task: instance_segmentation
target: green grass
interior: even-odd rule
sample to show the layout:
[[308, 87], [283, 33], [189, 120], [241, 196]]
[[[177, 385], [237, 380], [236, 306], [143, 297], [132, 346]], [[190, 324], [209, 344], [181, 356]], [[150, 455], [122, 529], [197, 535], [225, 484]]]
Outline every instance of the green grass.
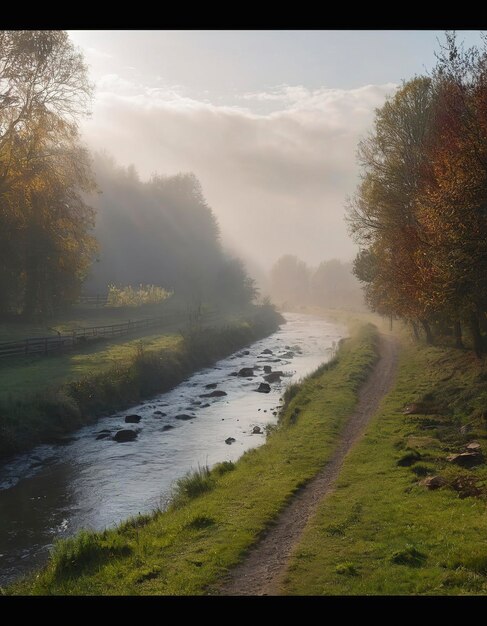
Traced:
[[175, 333], [169, 334], [153, 334], [128, 340], [126, 338], [112, 343], [102, 342], [89, 344], [78, 352], [66, 353], [44, 357], [37, 356], [6, 359], [0, 360], [0, 403], [25, 397], [26, 393], [30, 394], [43, 391], [47, 388], [60, 385], [88, 375], [95, 374], [105, 371], [116, 363], [123, 363], [132, 358], [138, 346], [142, 343], [146, 351], [158, 351], [176, 348], [181, 344], [182, 336]]
[[[29, 448], [37, 443], [56, 440], [99, 416], [121, 410], [155, 394], [169, 390], [197, 369], [209, 366], [217, 360], [275, 331], [282, 320], [273, 310], [255, 309], [252, 313], [232, 323], [180, 334], [152, 335], [109, 345], [89, 346], [77, 353], [3, 363], [0, 371], [0, 458]], [[222, 319], [231, 319], [228, 315]]]
[[47, 321], [27, 322], [21, 319], [15, 319], [11, 321], [0, 321], [0, 342], [15, 341], [27, 338], [50, 336], [56, 336], [57, 332], [66, 333], [79, 328], [124, 323], [130, 320], [153, 317], [177, 310], [185, 310], [188, 304], [179, 297], [174, 296], [161, 303], [144, 305], [136, 307], [95, 307], [75, 305], [67, 312], [59, 315]]
[[331, 455], [343, 424], [354, 408], [358, 390], [376, 360], [376, 329], [367, 325], [342, 345], [338, 359], [306, 380], [288, 401], [280, 420], [280, 426], [269, 434], [266, 444], [243, 455], [237, 463], [220, 463], [209, 472], [204, 468], [180, 482], [172, 504], [167, 511], [130, 520], [117, 529], [82, 535], [58, 544], [48, 565], [43, 571], [10, 588], [7, 593], [36, 594], [203, 594], [223, 577], [228, 569], [242, 559], [246, 552], [299, 488], [315, 475]]
[[[433, 594], [487, 594], [487, 468], [484, 464], [472, 469], [462, 469], [447, 462], [447, 455], [461, 451], [470, 440], [478, 440], [487, 453], [487, 438], [485, 418], [487, 414], [487, 366], [479, 362], [470, 353], [451, 349], [427, 348], [409, 344], [403, 349], [395, 388], [384, 400], [362, 440], [347, 457], [333, 494], [322, 502], [316, 515], [310, 522], [292, 558], [281, 593], [290, 595], [367, 594]], [[445, 478], [445, 485], [433, 492], [421, 484], [427, 475]], [[416, 403], [419, 413], [405, 415], [404, 407]], [[468, 433], [460, 429], [467, 424], [471, 429]]]

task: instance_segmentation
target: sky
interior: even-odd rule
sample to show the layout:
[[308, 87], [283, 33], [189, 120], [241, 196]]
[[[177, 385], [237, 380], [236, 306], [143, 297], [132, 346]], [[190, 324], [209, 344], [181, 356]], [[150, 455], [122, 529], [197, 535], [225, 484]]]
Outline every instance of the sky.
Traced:
[[[224, 244], [241, 256], [256, 270], [265, 271], [283, 254], [295, 254], [312, 266], [332, 258], [351, 260], [358, 250], [348, 235], [344, 215], [345, 198], [352, 195], [360, 176], [355, 156], [358, 143], [372, 128], [374, 113], [404, 80], [431, 70], [444, 32], [431, 30], [387, 31], [358, 30], [192, 31], [95, 31], [69, 31], [72, 41], [82, 49], [96, 87], [91, 117], [82, 123], [83, 136], [90, 149], [108, 151], [123, 165], [133, 164], [145, 180], [154, 172], [167, 175], [191, 171], [200, 179], [205, 197], [218, 219]], [[480, 31], [458, 31], [458, 38], [468, 45], [480, 44]]]

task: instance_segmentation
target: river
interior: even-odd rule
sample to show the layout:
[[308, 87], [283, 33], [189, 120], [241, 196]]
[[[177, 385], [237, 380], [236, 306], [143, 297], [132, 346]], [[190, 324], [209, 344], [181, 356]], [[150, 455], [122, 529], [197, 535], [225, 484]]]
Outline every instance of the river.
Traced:
[[[346, 333], [345, 329], [318, 317], [297, 313], [285, 313], [286, 322], [275, 333], [191, 376], [174, 389], [130, 409], [102, 419], [77, 431], [61, 445], [43, 445], [4, 464], [0, 471], [0, 586], [45, 563], [54, 540], [72, 535], [82, 528], [99, 530], [112, 526], [129, 517], [164, 506], [170, 496], [175, 480], [191, 469], [227, 460], [237, 460], [245, 450], [264, 444], [266, 424], [276, 424], [281, 395], [287, 385], [307, 375], [331, 357], [339, 341]], [[264, 376], [264, 365], [285, 373], [280, 382], [271, 383], [271, 393], [255, 393]], [[105, 431], [112, 433], [124, 428], [139, 430], [136, 441], [119, 443], [110, 438], [98, 438]], [[254, 367], [254, 378], [233, 375], [244, 367]], [[125, 416], [131, 414], [142, 416], [139, 424], [125, 424]], [[221, 397], [201, 397], [217, 389], [228, 394]], [[261, 428], [263, 434], [251, 434], [255, 425]], [[189, 416], [186, 420], [175, 419], [179, 415]], [[234, 442], [226, 443], [227, 438], [234, 438]]]

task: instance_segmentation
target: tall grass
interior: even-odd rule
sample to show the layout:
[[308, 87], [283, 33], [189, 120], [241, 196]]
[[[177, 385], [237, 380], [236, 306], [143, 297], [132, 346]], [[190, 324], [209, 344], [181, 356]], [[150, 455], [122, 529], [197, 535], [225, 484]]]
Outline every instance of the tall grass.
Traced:
[[51, 557], [50, 564], [51, 571], [54, 578], [58, 578], [60, 574], [70, 576], [80, 573], [103, 559], [126, 556], [131, 552], [130, 548], [115, 535], [111, 534], [81, 531], [76, 537], [60, 541], [56, 544]]
[[195, 498], [206, 492], [211, 491], [215, 485], [215, 480], [209, 467], [207, 465], [199, 467], [195, 470], [191, 470], [184, 476], [176, 481], [175, 486], [170, 505], [170, 508], [178, 509], [190, 500]]

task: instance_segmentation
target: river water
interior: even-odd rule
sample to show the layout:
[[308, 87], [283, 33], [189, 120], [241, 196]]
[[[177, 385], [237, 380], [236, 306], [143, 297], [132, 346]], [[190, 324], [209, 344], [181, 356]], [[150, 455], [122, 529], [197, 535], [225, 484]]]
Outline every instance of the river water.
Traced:
[[[167, 502], [175, 481], [191, 469], [227, 460], [236, 460], [245, 450], [264, 444], [266, 425], [276, 423], [280, 399], [286, 386], [307, 375], [331, 357], [338, 342], [346, 333], [345, 329], [317, 317], [296, 313], [285, 313], [286, 322], [277, 332], [193, 375], [174, 389], [130, 409], [99, 420], [94, 424], [80, 429], [62, 445], [42, 445], [0, 467], [0, 586], [45, 563], [54, 540], [72, 535], [82, 528], [102, 530], [138, 513], [151, 511]], [[270, 393], [257, 393], [266, 365], [285, 374], [279, 382], [272, 383]], [[137, 440], [120, 444], [109, 438], [97, 439], [101, 431], [110, 431], [111, 435], [123, 428], [138, 430]], [[243, 368], [256, 366], [253, 378], [231, 375]], [[131, 414], [141, 415], [139, 424], [125, 424], [125, 416]], [[227, 393], [221, 397], [200, 397], [213, 391], [217, 389]], [[252, 434], [253, 426], [259, 426], [264, 433]], [[186, 420], [175, 419], [182, 414], [191, 417]], [[230, 437], [236, 440], [229, 444], [224, 441]], [[261, 354], [268, 349], [272, 354]]]

